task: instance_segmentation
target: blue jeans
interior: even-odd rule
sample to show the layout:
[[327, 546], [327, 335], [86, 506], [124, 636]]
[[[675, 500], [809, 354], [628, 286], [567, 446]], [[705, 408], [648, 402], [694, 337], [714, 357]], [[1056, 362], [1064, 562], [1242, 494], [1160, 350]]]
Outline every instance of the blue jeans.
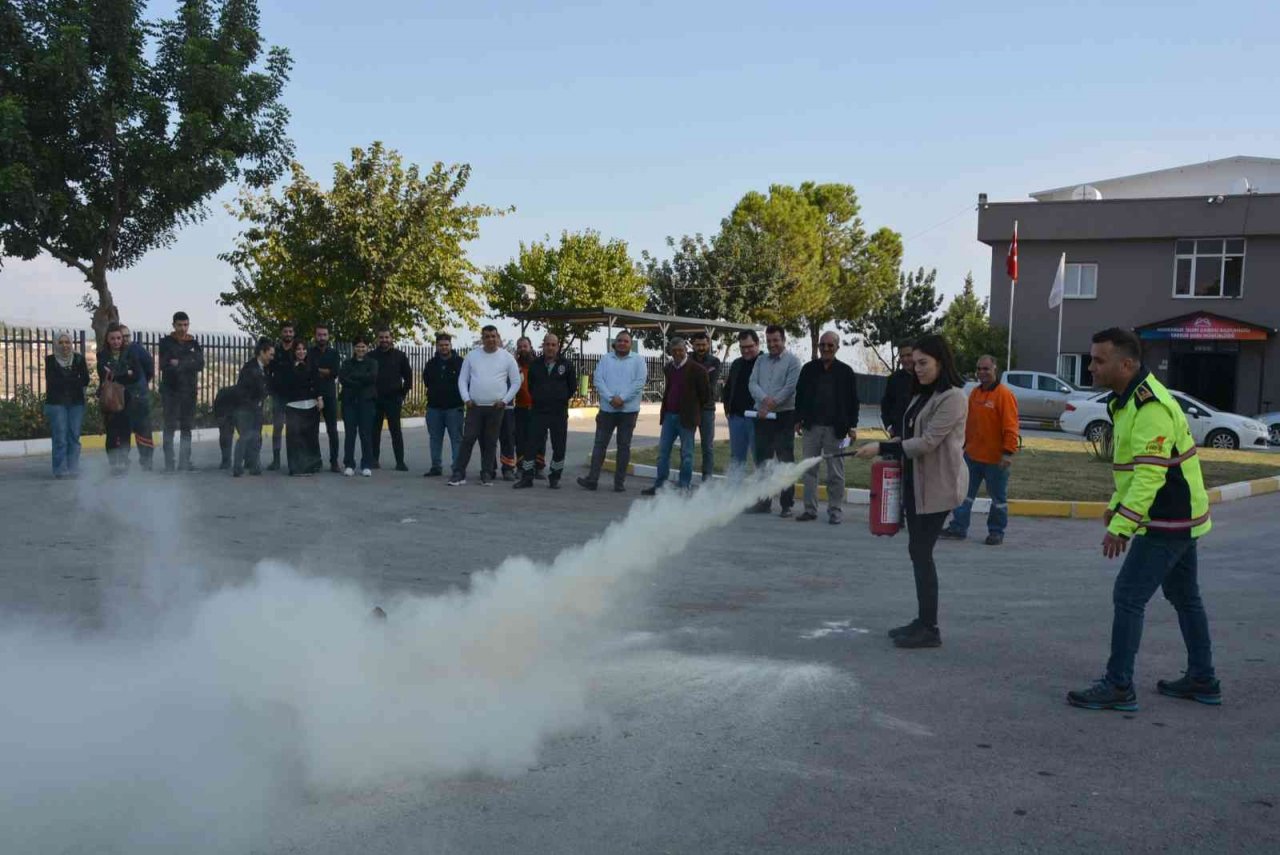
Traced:
[[52, 470], [54, 475], [78, 473], [81, 448], [80, 436], [85, 407], [84, 403], [72, 405], [45, 405], [44, 410], [51, 429], [52, 461]]
[[977, 496], [980, 485], [985, 481], [991, 502], [987, 523], [989, 534], [1002, 536], [1007, 528], [1008, 516], [1008, 504], [1007, 491], [1009, 476], [1009, 469], [1002, 469], [999, 465], [983, 463], [972, 460], [966, 453], [965, 458], [968, 468], [969, 483], [967, 496], [962, 504], [954, 509], [951, 523], [949, 529], [960, 534], [967, 534], [972, 506]]
[[660, 488], [666, 481], [670, 471], [670, 462], [671, 452], [678, 436], [680, 442], [680, 456], [679, 487], [686, 488], [690, 487], [692, 478], [694, 450], [694, 429], [683, 427], [678, 414], [669, 413], [663, 416], [660, 438], [656, 477], [653, 487]]
[[747, 460], [753, 453], [754, 448], [755, 420], [738, 415], [729, 415], [728, 420], [731, 464], [730, 473], [740, 477], [745, 470]]
[[432, 469], [442, 470], [441, 461], [444, 437], [447, 430], [450, 443], [451, 455], [450, 471], [456, 467], [461, 441], [464, 418], [464, 408], [443, 409], [429, 407], [426, 412], [426, 422], [429, 432], [429, 444]]
[[1162, 588], [1166, 599], [1175, 607], [1188, 658], [1186, 674], [1193, 679], [1213, 679], [1214, 673], [1207, 617], [1199, 592], [1197, 577], [1197, 544], [1195, 539], [1174, 539], [1142, 535], [1131, 538], [1126, 557], [1114, 584], [1113, 595], [1114, 611], [1110, 656], [1105, 676], [1112, 684], [1123, 688], [1132, 684], [1135, 657], [1142, 637], [1145, 606], [1158, 588]]

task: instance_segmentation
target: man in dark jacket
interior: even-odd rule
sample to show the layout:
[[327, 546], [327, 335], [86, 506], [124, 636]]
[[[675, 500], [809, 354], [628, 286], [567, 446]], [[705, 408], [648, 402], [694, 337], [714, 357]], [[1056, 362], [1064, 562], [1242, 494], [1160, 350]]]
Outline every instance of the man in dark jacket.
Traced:
[[567, 442], [568, 404], [576, 392], [577, 384], [576, 372], [573, 365], [561, 355], [559, 339], [554, 333], [547, 333], [542, 344], [542, 357], [529, 364], [527, 371], [528, 389], [531, 401], [530, 430], [524, 435], [525, 446], [521, 454], [521, 480], [516, 483], [516, 489], [533, 487], [537, 457], [545, 452], [548, 432], [551, 440], [552, 454], [548, 475], [548, 488], [557, 489], [563, 473]]
[[437, 477], [442, 475], [443, 438], [448, 434], [451, 451], [451, 471], [456, 462], [460, 447], [465, 410], [458, 383], [463, 364], [463, 358], [452, 351], [452, 336], [446, 332], [438, 332], [435, 339], [435, 352], [423, 369], [423, 383], [427, 398], [426, 423], [429, 433], [431, 464], [424, 477]]
[[281, 325], [280, 338], [275, 347], [275, 356], [270, 364], [268, 372], [272, 382], [272, 462], [267, 468], [272, 471], [279, 470], [281, 463], [281, 452], [286, 422], [285, 400], [276, 388], [275, 379], [276, 372], [283, 366], [287, 369], [293, 359], [293, 351], [295, 328], [292, 322], [286, 322]]
[[341, 357], [331, 346], [328, 326], [324, 324], [316, 325], [314, 343], [308, 354], [308, 359], [314, 369], [317, 391], [323, 400], [322, 416], [324, 420], [328, 439], [330, 471], [339, 475], [342, 471], [338, 463], [339, 443], [337, 425], [337, 405], [336, 382], [341, 366]]
[[150, 419], [150, 386], [155, 374], [155, 362], [149, 350], [139, 342], [133, 339], [130, 329], [127, 325], [120, 325], [126, 350], [134, 356], [142, 370], [143, 375], [135, 385], [130, 412], [130, 420], [135, 442], [138, 449], [140, 467], [149, 472], [153, 467], [154, 444]]
[[692, 485], [694, 430], [699, 423], [705, 406], [711, 395], [706, 372], [696, 363], [689, 359], [687, 342], [681, 338], [674, 338], [669, 345], [671, 360], [664, 368], [665, 386], [660, 416], [661, 429], [656, 478], [653, 486], [642, 491], [643, 496], [654, 496], [665, 483], [669, 474], [671, 452], [678, 437], [681, 445], [681, 459], [678, 485], [681, 490], [688, 490]]
[[722, 396], [724, 409], [729, 428], [730, 450], [730, 474], [734, 477], [740, 476], [745, 470], [748, 457], [752, 455], [754, 446], [755, 419], [746, 417], [745, 412], [754, 410], [755, 405], [749, 385], [755, 362], [759, 355], [759, 337], [757, 331], [748, 329], [738, 333], [740, 357], [731, 363]]
[[242, 367], [236, 384], [237, 394], [235, 421], [237, 436], [233, 457], [232, 475], [239, 478], [247, 467], [251, 475], [260, 475], [262, 471], [260, 463], [261, 442], [263, 423], [263, 405], [270, 391], [268, 371], [274, 356], [274, 344], [268, 339], [261, 339], [255, 349], [255, 357]]
[[912, 359], [913, 349], [911, 343], [900, 343], [897, 348], [899, 368], [889, 377], [881, 403], [881, 415], [882, 423], [891, 437], [896, 436], [911, 398], [911, 392], [914, 375]]
[[163, 446], [166, 473], [175, 470], [173, 435], [176, 430], [180, 431], [180, 446], [177, 463], [179, 469], [190, 471], [195, 469], [191, 459], [192, 439], [199, 374], [204, 368], [203, 352], [197, 340], [189, 334], [189, 315], [180, 311], [173, 314], [173, 333], [163, 338], [159, 345], [159, 357], [161, 373], [161, 396], [163, 416]]
[[380, 468], [380, 449], [382, 426], [385, 419], [390, 434], [397, 471], [409, 471], [405, 462], [404, 445], [401, 423], [401, 407], [412, 386], [412, 371], [407, 354], [393, 346], [390, 328], [382, 328], [377, 333], [377, 345], [370, 355], [378, 367], [372, 436], [372, 469]]
[[704, 369], [708, 376], [710, 397], [701, 414], [697, 431], [700, 436], [701, 450], [701, 477], [703, 482], [709, 481], [714, 471], [714, 444], [716, 413], [716, 404], [721, 383], [721, 360], [711, 353], [711, 339], [705, 331], [696, 331], [689, 336], [692, 349], [690, 357], [694, 362]]
[[[811, 361], [802, 368], [796, 388], [796, 424], [803, 437], [803, 457], [807, 459], [820, 455], [832, 455], [840, 451], [842, 442], [855, 440], [859, 413], [855, 373], [851, 367], [835, 358], [839, 345], [839, 336], [834, 332], [826, 332], [820, 337], [819, 358]], [[834, 526], [841, 522], [845, 487], [843, 458], [826, 457], [828, 522]], [[818, 505], [818, 463], [805, 472], [803, 479], [804, 512], [795, 519], [802, 522], [816, 520]]]

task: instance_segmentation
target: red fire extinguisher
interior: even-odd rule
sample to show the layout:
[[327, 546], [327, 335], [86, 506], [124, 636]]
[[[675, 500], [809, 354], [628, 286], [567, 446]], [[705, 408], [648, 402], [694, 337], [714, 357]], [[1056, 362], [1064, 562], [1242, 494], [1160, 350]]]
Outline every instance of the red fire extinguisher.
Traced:
[[895, 536], [902, 527], [902, 485], [903, 472], [901, 463], [897, 459], [879, 458], [872, 463], [871, 471], [869, 524], [871, 534], [878, 536]]

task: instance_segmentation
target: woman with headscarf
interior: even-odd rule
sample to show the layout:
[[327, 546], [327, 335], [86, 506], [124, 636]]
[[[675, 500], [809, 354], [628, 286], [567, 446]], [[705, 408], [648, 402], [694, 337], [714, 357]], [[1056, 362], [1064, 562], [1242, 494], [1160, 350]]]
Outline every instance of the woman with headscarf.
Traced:
[[321, 471], [322, 463], [319, 442], [320, 409], [323, 405], [314, 364], [308, 357], [308, 347], [305, 340], [299, 338], [294, 340], [292, 353], [287, 362], [277, 367], [273, 377], [275, 389], [285, 403], [286, 413], [286, 451], [290, 475], [309, 475]]
[[908, 533], [908, 546], [914, 574], [918, 606], [918, 618], [889, 632], [896, 646], [907, 648], [939, 647], [942, 643], [938, 626], [938, 578], [933, 553], [948, 514], [966, 495], [968, 478], [963, 449], [968, 403], [950, 346], [942, 336], [929, 334], [916, 343], [912, 356], [913, 376], [911, 398], [890, 441], [867, 443], [858, 449], [856, 457], [867, 460], [883, 454], [903, 461], [903, 507]]
[[45, 356], [45, 381], [46, 397], [44, 411], [51, 430], [52, 452], [52, 470], [55, 478], [77, 477], [79, 473], [80, 436], [85, 408], [85, 388], [91, 382], [85, 357], [74, 350], [70, 333], [58, 333], [54, 352]]
[[127, 473], [131, 431], [130, 407], [132, 395], [137, 394], [134, 388], [142, 374], [142, 369], [135, 355], [124, 346], [122, 329], [118, 323], [108, 326], [105, 348], [99, 353], [97, 368], [99, 382], [113, 381], [124, 387], [125, 397], [124, 406], [119, 412], [103, 414], [106, 431], [106, 449], [113, 476]]

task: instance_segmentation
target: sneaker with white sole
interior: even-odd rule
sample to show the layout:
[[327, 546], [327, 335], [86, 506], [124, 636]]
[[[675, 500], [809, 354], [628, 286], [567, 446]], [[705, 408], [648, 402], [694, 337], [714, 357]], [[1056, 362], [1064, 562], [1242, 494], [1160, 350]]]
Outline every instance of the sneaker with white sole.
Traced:
[[454, 487], [466, 485], [467, 482], [465, 476], [454, 476], [447, 482], [448, 486]]
[[361, 476], [367, 478], [372, 476], [372, 472], [370, 468], [365, 468], [361, 470]]
[[343, 475], [346, 477], [353, 477], [355, 473], [354, 469], [350, 467], [346, 467], [343, 471]]

